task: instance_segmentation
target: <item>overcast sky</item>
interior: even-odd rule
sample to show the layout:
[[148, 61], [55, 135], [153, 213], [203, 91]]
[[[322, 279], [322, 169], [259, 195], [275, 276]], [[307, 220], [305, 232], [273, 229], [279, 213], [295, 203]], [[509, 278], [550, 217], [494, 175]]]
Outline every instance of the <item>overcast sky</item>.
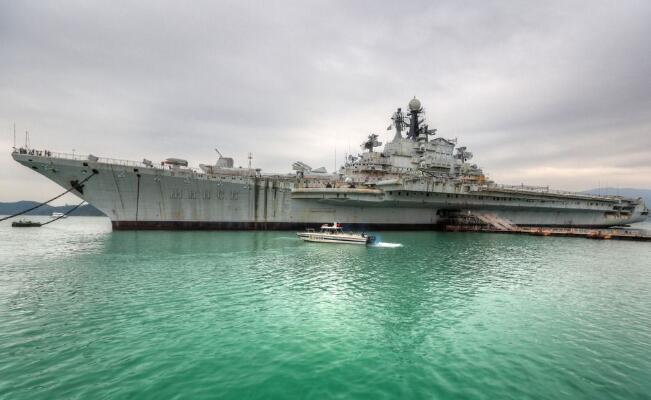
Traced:
[[40, 175], [14, 162], [10, 155], [15, 121], [20, 144], [29, 129], [33, 147], [134, 160], [174, 157], [189, 159], [192, 165], [215, 162], [214, 146], [243, 166], [248, 152], [253, 152], [253, 163], [267, 172], [290, 172], [292, 161], [301, 160], [314, 167], [333, 168], [335, 148], [341, 161], [344, 152], [357, 150], [368, 133], [379, 133], [384, 140], [393, 135], [385, 130], [392, 112], [415, 95], [423, 102], [428, 120], [442, 137], [456, 138], [476, 154], [474, 159], [492, 179], [503, 183], [552, 185], [557, 188], [575, 190], [604, 186], [651, 188], [651, 2], [647, 1], [365, 1], [241, 1], [225, 2], [22, 1], [0, 0], [0, 145], [5, 151], [0, 157], [0, 201], [47, 198], [61, 190]]

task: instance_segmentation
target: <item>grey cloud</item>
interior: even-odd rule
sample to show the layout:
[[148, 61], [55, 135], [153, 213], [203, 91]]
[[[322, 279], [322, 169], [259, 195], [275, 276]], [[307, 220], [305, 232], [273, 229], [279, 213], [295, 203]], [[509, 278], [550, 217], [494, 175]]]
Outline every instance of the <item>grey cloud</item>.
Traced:
[[[621, 168], [636, 186], [651, 186], [649, 175], [642, 172], [651, 154], [651, 46], [646, 38], [651, 37], [651, 5], [643, 1], [529, 2], [486, 1], [344, 2], [321, 1], [307, 2], [51, 2], [0, 2], [0, 42], [3, 48], [0, 65], [0, 127], [6, 130], [4, 145], [9, 147], [12, 122], [32, 132], [34, 145], [134, 159], [179, 156], [199, 162], [211, 161], [215, 144], [244, 163], [246, 152], [253, 151], [256, 163], [266, 170], [287, 171], [295, 158], [332, 168], [335, 147], [339, 154], [355, 148], [370, 131], [384, 134], [390, 112], [416, 94], [425, 105], [428, 118], [444, 137], [456, 137], [475, 151], [476, 160], [493, 178], [515, 179], [512, 172], [546, 166], [561, 166], [569, 170], [582, 165]], [[44, 180], [5, 157], [0, 160], [0, 184], [22, 183], [21, 189], [5, 196], [6, 200], [39, 196]], [[587, 173], [573, 178], [550, 177], [551, 182], [573, 190], [591, 186], [593, 177]]]

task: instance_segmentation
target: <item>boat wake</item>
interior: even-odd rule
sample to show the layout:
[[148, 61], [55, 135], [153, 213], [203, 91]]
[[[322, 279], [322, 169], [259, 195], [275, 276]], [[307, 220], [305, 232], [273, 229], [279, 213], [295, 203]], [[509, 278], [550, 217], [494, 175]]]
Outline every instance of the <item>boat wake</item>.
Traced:
[[371, 246], [371, 247], [390, 248], [396, 248], [404, 246], [400, 243], [380, 242], [379, 242], [372, 245]]

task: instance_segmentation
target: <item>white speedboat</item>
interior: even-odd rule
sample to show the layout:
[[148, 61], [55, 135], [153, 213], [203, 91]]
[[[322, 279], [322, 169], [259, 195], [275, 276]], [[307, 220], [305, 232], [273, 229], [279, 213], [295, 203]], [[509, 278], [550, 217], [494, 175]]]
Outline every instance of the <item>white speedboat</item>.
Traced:
[[54, 212], [51, 214], [52, 218], [67, 218], [67, 215], [63, 213], [59, 212]]
[[375, 242], [375, 237], [364, 233], [344, 232], [341, 224], [336, 222], [331, 225], [326, 224], [322, 225], [319, 231], [312, 229], [307, 229], [306, 231], [297, 233], [297, 235], [304, 241], [308, 242], [329, 243], [352, 244], [366, 245]]

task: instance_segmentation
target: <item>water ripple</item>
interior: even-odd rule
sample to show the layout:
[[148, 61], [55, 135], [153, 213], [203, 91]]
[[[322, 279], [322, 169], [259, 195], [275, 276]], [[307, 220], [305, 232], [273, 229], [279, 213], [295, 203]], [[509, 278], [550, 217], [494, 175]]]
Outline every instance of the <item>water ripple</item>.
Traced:
[[402, 247], [388, 248], [305, 244], [284, 232], [111, 232], [104, 219], [70, 218], [56, 228], [55, 224], [28, 233], [0, 226], [0, 380], [0, 398], [14, 399], [63, 398], [432, 398], [645, 398], [650, 392], [648, 373], [651, 368], [651, 271], [648, 264], [651, 247], [643, 243], [608, 242], [500, 235], [425, 233], [382, 233], [383, 243], [401, 243]]

